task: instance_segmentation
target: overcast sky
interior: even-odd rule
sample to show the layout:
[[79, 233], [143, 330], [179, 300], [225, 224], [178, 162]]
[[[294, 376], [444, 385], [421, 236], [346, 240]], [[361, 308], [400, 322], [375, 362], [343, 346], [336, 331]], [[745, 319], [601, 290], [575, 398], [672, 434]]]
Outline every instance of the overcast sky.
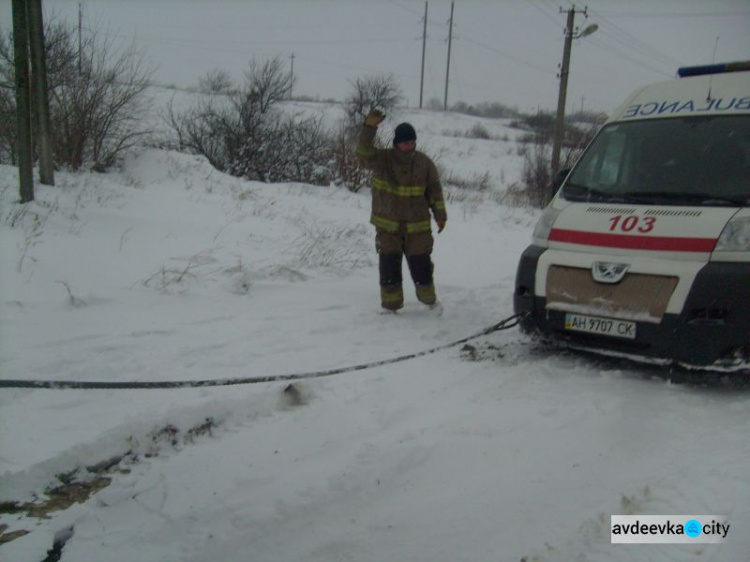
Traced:
[[[419, 105], [424, 0], [82, 0], [85, 26], [118, 41], [134, 43], [157, 68], [153, 81], [188, 88], [210, 69], [222, 68], [239, 80], [249, 59], [279, 56], [289, 65], [294, 54], [295, 94], [341, 100], [351, 89], [350, 81], [363, 75], [394, 74], [410, 107]], [[575, 27], [582, 29], [594, 23], [600, 27], [593, 35], [573, 40], [567, 109], [612, 110], [630, 90], [645, 83], [673, 77], [678, 66], [735, 60], [750, 60], [750, 0], [592, 0], [586, 4], [576, 4]], [[448, 102], [499, 102], [527, 111], [556, 108], [558, 92], [558, 68], [562, 60], [566, 14], [573, 4], [551, 0], [455, 0]], [[424, 101], [444, 98], [451, 0], [429, 0], [424, 87]], [[48, 19], [53, 13], [77, 26], [79, 0], [42, 0]], [[9, 28], [12, 2], [5, 1], [0, 9], [0, 21]]]

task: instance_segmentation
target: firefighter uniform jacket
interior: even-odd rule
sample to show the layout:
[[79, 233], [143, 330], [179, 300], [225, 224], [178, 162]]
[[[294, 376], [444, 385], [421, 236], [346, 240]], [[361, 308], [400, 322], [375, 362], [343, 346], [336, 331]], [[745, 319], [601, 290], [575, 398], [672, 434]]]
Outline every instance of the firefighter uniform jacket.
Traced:
[[389, 232], [410, 234], [411, 233], [430, 232], [430, 210], [436, 221], [445, 221], [447, 217], [445, 204], [436, 166], [429, 157], [420, 151], [403, 152], [396, 148], [386, 149], [378, 149], [373, 146], [377, 128], [363, 125], [356, 151], [364, 166], [373, 172], [372, 181], [372, 212], [370, 222], [379, 229]]

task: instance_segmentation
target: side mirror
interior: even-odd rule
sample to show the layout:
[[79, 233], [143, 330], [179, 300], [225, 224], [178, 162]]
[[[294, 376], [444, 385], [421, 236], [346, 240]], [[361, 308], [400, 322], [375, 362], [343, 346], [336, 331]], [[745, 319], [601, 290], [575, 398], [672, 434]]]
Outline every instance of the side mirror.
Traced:
[[555, 175], [552, 185], [553, 195], [556, 194], [571, 171], [570, 167], [565, 169], [561, 170]]

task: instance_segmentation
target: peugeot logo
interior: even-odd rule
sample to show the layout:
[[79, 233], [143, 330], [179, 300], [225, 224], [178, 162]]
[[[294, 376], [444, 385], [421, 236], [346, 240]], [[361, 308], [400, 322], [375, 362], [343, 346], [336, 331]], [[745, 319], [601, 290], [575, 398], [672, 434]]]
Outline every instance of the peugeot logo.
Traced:
[[597, 262], [592, 263], [592, 276], [594, 280], [600, 283], [615, 284], [620, 282], [624, 277], [630, 265], [610, 262]]

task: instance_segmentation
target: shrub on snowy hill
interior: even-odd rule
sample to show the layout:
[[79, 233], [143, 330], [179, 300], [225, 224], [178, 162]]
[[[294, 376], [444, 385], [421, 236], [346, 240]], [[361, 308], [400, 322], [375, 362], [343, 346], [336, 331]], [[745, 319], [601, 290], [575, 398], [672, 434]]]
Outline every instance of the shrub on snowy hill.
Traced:
[[[148, 81], [152, 71], [141, 55], [131, 48], [116, 54], [109, 41], [90, 31], [80, 37], [72, 26], [52, 18], [45, 25], [50, 115], [53, 131], [53, 146], [55, 165], [76, 170], [85, 167], [101, 170], [113, 164], [120, 154], [139, 143], [150, 133], [142, 118], [145, 110]], [[11, 88], [0, 88], [0, 163], [16, 163], [15, 99]], [[12, 31], [0, 34], [0, 82], [11, 84], [15, 83]]]
[[281, 108], [279, 103], [288, 93], [293, 84], [278, 58], [262, 64], [251, 62], [243, 85], [237, 89], [233, 88], [226, 75], [218, 71], [211, 72], [200, 83], [212, 93], [200, 97], [191, 108], [180, 112], [170, 105], [166, 118], [176, 138], [176, 149], [205, 156], [214, 167], [235, 176], [258, 181], [273, 183], [293, 181], [321, 185], [337, 183], [355, 192], [368, 183], [369, 177], [354, 155], [360, 125], [365, 114], [375, 107], [388, 112], [401, 100], [400, 91], [392, 76], [365, 77], [352, 82], [353, 92], [344, 104], [344, 120], [338, 127], [325, 126], [323, 117], [319, 114], [290, 113]]
[[277, 110], [277, 105], [292, 87], [292, 78], [285, 72], [279, 58], [261, 63], [251, 61], [242, 86], [235, 90], [218, 71], [208, 74], [203, 82], [212, 88], [213, 94], [199, 97], [197, 103], [185, 111], [179, 111], [170, 105], [167, 114], [168, 123], [175, 135], [178, 150], [205, 156], [215, 168], [238, 177], [270, 183], [290, 181], [318, 184], [327, 184], [329, 180], [326, 165], [331, 159], [331, 139], [320, 116], [289, 115]]

